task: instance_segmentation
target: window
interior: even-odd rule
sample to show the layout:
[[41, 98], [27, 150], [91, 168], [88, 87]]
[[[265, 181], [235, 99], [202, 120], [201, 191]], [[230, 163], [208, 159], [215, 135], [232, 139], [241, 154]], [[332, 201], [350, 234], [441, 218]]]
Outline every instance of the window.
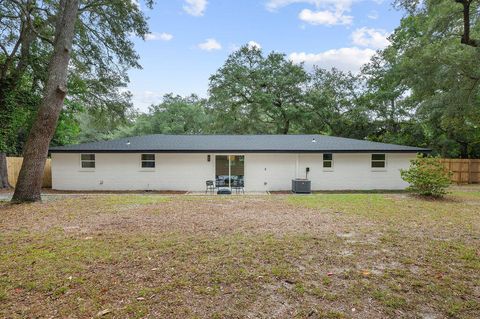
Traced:
[[81, 154], [81, 168], [95, 168], [95, 154]]
[[386, 166], [386, 155], [384, 154], [372, 154], [371, 161], [371, 167], [374, 168], [385, 168]]
[[141, 157], [141, 167], [144, 168], [155, 168], [155, 154], [142, 154]]
[[323, 154], [323, 168], [333, 168], [333, 154], [327, 153], [329, 154]]

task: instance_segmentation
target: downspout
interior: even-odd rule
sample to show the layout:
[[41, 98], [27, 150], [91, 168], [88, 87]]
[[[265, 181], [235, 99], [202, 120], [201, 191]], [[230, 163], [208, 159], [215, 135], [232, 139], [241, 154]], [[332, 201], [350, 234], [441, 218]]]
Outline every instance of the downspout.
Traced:
[[295, 175], [295, 179], [299, 178], [299, 155], [297, 152], [296, 156], [296, 160]]

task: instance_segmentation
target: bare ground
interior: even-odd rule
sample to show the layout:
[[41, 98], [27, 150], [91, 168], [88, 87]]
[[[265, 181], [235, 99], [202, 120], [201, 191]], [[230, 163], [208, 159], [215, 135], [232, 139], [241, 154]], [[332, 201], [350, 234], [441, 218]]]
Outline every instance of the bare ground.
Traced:
[[480, 318], [480, 187], [455, 188], [447, 200], [431, 201], [412, 197], [405, 194], [323, 194], [308, 196], [193, 197], [176, 195], [120, 195], [61, 197], [48, 202], [24, 205], [0, 204], [0, 316], [7, 318], [87, 318], [99, 316], [106, 318], [426, 318]]

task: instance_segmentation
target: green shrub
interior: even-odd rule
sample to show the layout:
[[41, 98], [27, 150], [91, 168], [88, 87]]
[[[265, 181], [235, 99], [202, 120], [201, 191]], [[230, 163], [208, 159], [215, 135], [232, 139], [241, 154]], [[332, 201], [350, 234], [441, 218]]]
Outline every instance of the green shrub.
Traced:
[[451, 173], [447, 170], [438, 157], [426, 157], [422, 155], [418, 155], [416, 159], [411, 160], [410, 168], [406, 170], [401, 170], [401, 178], [411, 185], [406, 189], [418, 195], [433, 197], [441, 197], [447, 194], [447, 189], [451, 183]]

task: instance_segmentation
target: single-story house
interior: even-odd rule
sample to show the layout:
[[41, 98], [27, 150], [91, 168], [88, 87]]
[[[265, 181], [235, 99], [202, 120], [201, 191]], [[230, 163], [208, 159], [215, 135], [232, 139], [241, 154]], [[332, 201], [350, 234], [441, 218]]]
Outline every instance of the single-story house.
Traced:
[[150, 135], [113, 140], [50, 148], [52, 163], [52, 177], [53, 189], [62, 190], [94, 190], [98, 191], [117, 190], [205, 191], [206, 181], [215, 181], [228, 188], [235, 181], [244, 185], [246, 191], [282, 191], [291, 189], [291, 180], [297, 178], [308, 178], [311, 182], [312, 190], [351, 190], [404, 189], [408, 184], [401, 179], [400, 169], [409, 168], [409, 161], [419, 153], [429, 152], [428, 149], [330, 136], [316, 135]]

